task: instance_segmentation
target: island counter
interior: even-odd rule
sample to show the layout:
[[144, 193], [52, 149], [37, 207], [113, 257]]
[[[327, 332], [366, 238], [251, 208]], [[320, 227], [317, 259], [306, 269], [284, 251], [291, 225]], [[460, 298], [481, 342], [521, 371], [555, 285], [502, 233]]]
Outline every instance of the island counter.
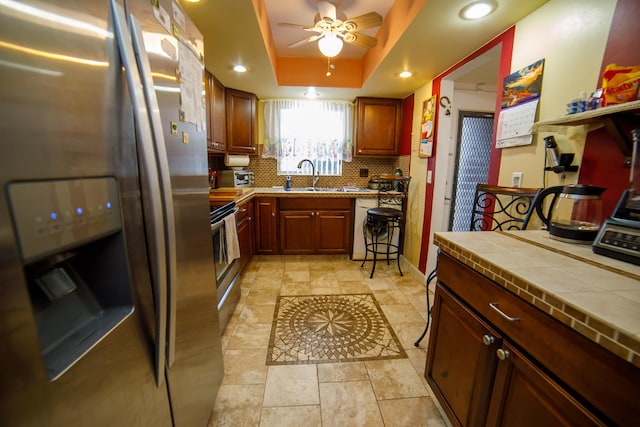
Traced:
[[640, 267], [594, 254], [589, 246], [568, 244], [550, 239], [545, 231], [516, 231], [512, 232], [489, 232], [435, 233], [434, 242], [440, 249], [436, 294], [425, 376], [453, 425], [553, 425], [557, 423], [572, 425], [630, 425], [640, 417], [637, 403], [640, 396]]

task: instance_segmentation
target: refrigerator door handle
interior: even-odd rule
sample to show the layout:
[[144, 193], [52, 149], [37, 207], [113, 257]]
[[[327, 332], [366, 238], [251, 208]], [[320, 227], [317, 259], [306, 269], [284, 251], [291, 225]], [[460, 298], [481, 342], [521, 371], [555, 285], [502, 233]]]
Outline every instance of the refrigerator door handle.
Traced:
[[168, 368], [173, 365], [175, 357], [177, 294], [177, 283], [176, 272], [177, 266], [175, 220], [174, 215], [173, 198], [168, 159], [160, 114], [160, 110], [154, 87], [148, 55], [146, 51], [143, 37], [142, 28], [138, 20], [131, 13], [129, 18], [134, 50], [137, 61], [146, 101], [147, 109], [152, 128], [156, 158], [158, 168], [163, 206], [167, 263], [167, 328], [167, 333], [166, 361]]
[[126, 16], [122, 7], [111, 0], [111, 8], [114, 20], [114, 31], [121, 57], [133, 106], [137, 134], [140, 144], [140, 158], [146, 173], [145, 185], [149, 195], [149, 207], [148, 211], [152, 232], [149, 238], [151, 244], [152, 260], [152, 279], [154, 290], [156, 320], [155, 355], [155, 370], [156, 382], [158, 386], [162, 385], [164, 380], [167, 311], [166, 296], [166, 251], [164, 223], [162, 215], [162, 198], [160, 194], [157, 168], [150, 125], [139, 75], [137, 71], [137, 67], [130, 34], [127, 23]]

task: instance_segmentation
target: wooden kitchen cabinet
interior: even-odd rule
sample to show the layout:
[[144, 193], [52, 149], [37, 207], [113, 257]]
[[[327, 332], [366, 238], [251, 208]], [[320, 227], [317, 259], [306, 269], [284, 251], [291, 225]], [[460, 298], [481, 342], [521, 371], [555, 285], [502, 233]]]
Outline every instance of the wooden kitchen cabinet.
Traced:
[[257, 98], [255, 94], [230, 88], [226, 88], [225, 92], [226, 106], [226, 148], [228, 153], [237, 154], [256, 154], [257, 148], [256, 144], [257, 140], [257, 122], [256, 118], [257, 104]]
[[493, 379], [497, 364], [496, 351], [501, 343], [501, 338], [489, 326], [452, 297], [448, 292], [438, 289], [432, 310], [433, 316], [432, 331], [430, 336], [428, 360], [425, 375], [437, 396], [447, 402], [443, 406], [453, 424], [460, 426], [481, 426], [485, 417]]
[[495, 426], [515, 426], [528, 427], [551, 426], [602, 426], [606, 425], [575, 399], [571, 395], [508, 342], [504, 342], [501, 346], [499, 356], [504, 359], [499, 361], [491, 397], [486, 425]]
[[238, 212], [236, 215], [236, 222], [240, 251], [240, 269], [242, 270], [249, 263], [255, 251], [254, 234], [254, 204], [253, 200], [250, 200], [238, 206]]
[[208, 152], [217, 153], [224, 153], [226, 149], [226, 139], [225, 88], [209, 71], [205, 70], [206, 111], [207, 115], [207, 146]]
[[277, 229], [277, 203], [276, 198], [255, 198], [254, 203], [255, 219], [254, 223], [255, 229], [255, 254], [272, 255], [278, 254]]
[[358, 97], [356, 100], [355, 155], [389, 156], [399, 155], [401, 137], [402, 115], [402, 99], [384, 98], [374, 98]]
[[279, 207], [280, 253], [285, 254], [345, 254], [350, 252], [351, 246], [353, 207], [351, 199], [309, 198], [282, 198]]
[[569, 426], [630, 425], [638, 419], [637, 397], [640, 392], [638, 369], [578, 333], [445, 253], [439, 253], [438, 276], [425, 372], [425, 377], [452, 424], [458, 426], [516, 426], [564, 425]]
[[433, 349], [428, 357], [426, 377], [438, 397], [453, 424], [460, 426], [506, 426], [533, 427], [549, 425], [584, 426], [594, 426], [603, 425], [581, 405], [541, 370], [508, 343], [486, 323], [467, 308], [444, 288], [440, 287], [437, 291], [434, 306], [433, 341], [429, 343], [429, 348]]

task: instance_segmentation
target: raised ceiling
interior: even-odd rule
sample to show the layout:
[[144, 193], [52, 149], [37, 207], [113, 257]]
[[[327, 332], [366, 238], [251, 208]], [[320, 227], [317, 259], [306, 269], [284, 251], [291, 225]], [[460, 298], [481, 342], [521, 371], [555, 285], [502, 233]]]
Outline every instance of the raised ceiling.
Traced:
[[[458, 15], [459, 10], [473, 0], [355, 0], [342, 0], [338, 7], [338, 13], [350, 18], [374, 11], [385, 17], [382, 26], [362, 32], [378, 38], [378, 45], [371, 50], [345, 44], [342, 52], [332, 61], [335, 67], [327, 78], [327, 59], [320, 54], [316, 42], [290, 49], [286, 46], [307, 36], [309, 32], [278, 26], [279, 21], [313, 26], [317, 5], [315, 0], [205, 0], [198, 3], [181, 2], [183, 7], [202, 32], [205, 40], [205, 66], [226, 86], [253, 92], [260, 98], [301, 98], [307, 86], [316, 86], [323, 99], [351, 99], [357, 96], [388, 97], [403, 98], [415, 91], [549, 0], [498, 0], [498, 10], [488, 17], [477, 21], [464, 21]], [[233, 66], [240, 62], [249, 69], [246, 73], [239, 74], [233, 71]], [[398, 78], [398, 73], [404, 70], [412, 71], [415, 75], [408, 79]], [[479, 83], [488, 83], [485, 75]]]

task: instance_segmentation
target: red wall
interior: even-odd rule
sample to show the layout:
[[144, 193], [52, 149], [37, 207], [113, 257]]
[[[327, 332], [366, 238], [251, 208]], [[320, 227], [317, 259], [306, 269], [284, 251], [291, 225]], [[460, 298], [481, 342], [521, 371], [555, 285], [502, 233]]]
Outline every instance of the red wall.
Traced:
[[[609, 134], [604, 128], [588, 133], [579, 176], [579, 183], [596, 185], [608, 188], [603, 194], [603, 212], [607, 217], [611, 214], [623, 190], [628, 188], [630, 169], [623, 167], [624, 156]], [[640, 2], [636, 0], [618, 0], [605, 51], [601, 68], [600, 76], [606, 65], [613, 63], [620, 65], [640, 65], [640, 50], [638, 46], [640, 39], [640, 26], [638, 22], [640, 15]], [[625, 130], [626, 135], [629, 139], [629, 125]], [[635, 127], [640, 127], [640, 123], [635, 122]], [[601, 81], [597, 83], [601, 85]]]

